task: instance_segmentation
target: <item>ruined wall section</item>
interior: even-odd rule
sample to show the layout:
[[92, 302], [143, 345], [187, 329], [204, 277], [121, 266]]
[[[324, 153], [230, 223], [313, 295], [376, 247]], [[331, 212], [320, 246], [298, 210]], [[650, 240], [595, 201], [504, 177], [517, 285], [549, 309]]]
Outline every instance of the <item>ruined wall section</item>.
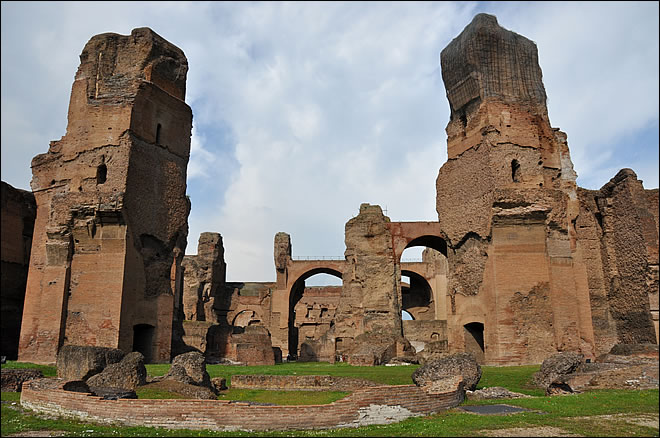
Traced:
[[619, 343], [616, 324], [611, 313], [608, 300], [609, 280], [606, 270], [607, 258], [603, 258], [602, 225], [602, 216], [599, 210], [597, 200], [600, 191], [578, 188], [578, 194], [580, 205], [580, 213], [577, 218], [575, 226], [578, 236], [578, 247], [587, 270], [589, 293], [596, 352], [597, 356], [608, 353], [614, 344]]
[[[659, 214], [660, 216], [659, 189], [645, 189], [647, 201], [647, 210], [653, 215], [655, 222], [655, 231], [659, 231], [656, 235], [655, 250], [649, 250], [649, 270], [647, 280], [649, 295], [650, 308], [655, 327], [656, 339], [660, 343], [659, 312], [659, 300], [658, 293], [660, 289], [660, 276], [658, 260], [658, 240], [660, 223]], [[652, 247], [652, 241], [647, 240], [647, 248]], [[651, 233], [644, 235], [652, 237]]]
[[185, 320], [219, 322], [214, 309], [216, 301], [224, 291], [226, 274], [226, 264], [224, 258], [224, 249], [221, 235], [217, 233], [203, 232], [199, 237], [197, 255], [190, 255], [184, 256], [182, 264], [184, 275], [182, 302], [182, 306]]
[[[213, 321], [206, 321], [186, 319], [175, 325], [173, 336], [173, 356], [189, 351], [195, 350], [205, 355], [207, 363], [237, 363], [256, 365], [266, 365], [281, 361], [281, 350], [274, 348], [270, 333], [272, 292], [275, 286], [273, 282], [224, 282], [224, 268], [222, 274], [222, 284], [218, 283], [219, 287], [212, 301], [201, 303], [193, 294], [194, 302], [208, 310], [213, 302], [212, 312], [214, 316]], [[220, 235], [216, 233], [202, 233], [197, 256], [187, 256], [184, 260], [187, 282], [197, 285], [187, 291], [197, 291], [200, 277], [190, 273], [191, 261], [198, 257], [203, 256], [216, 261], [222, 260]], [[212, 275], [218, 275], [218, 271], [214, 271]]]
[[322, 338], [319, 342], [307, 341], [310, 352], [317, 360], [334, 362], [338, 358], [354, 365], [378, 365], [384, 363], [392, 358], [414, 353], [414, 349], [403, 336], [401, 319], [400, 268], [394, 256], [392, 235], [387, 225], [390, 221], [388, 217], [384, 216], [379, 205], [361, 204], [359, 215], [348, 221], [345, 228], [345, 236], [346, 248], [345, 252], [346, 264], [342, 276], [343, 285], [334, 325]]
[[[436, 180], [438, 220], [449, 241], [448, 310], [450, 351], [462, 351], [466, 346], [462, 326], [471, 323], [484, 324], [485, 356], [489, 363], [537, 363], [557, 350], [583, 350], [589, 356], [593, 355], [593, 339], [585, 269], [575, 252], [577, 238], [573, 224], [579, 210], [574, 173], [565, 134], [550, 125], [537, 49], [535, 43], [499, 26], [494, 16], [479, 14], [441, 53], [442, 73], [452, 116], [446, 130], [448, 137], [448, 160], [441, 168]], [[549, 325], [534, 317], [540, 309], [521, 307], [522, 297], [538, 296], [545, 290], [553, 323]], [[538, 327], [521, 337], [521, 321], [539, 321]], [[531, 349], [523, 338], [536, 343]], [[526, 298], [528, 303], [542, 300]]]
[[140, 342], [148, 360], [169, 361], [174, 295], [180, 282], [180, 263], [185, 251], [190, 204], [185, 195], [187, 162], [189, 156], [192, 113], [184, 101], [187, 61], [182, 51], [147, 28], [139, 28], [127, 36], [108, 33], [94, 36], [85, 47], [72, 89], [66, 135], [51, 144], [48, 153], [36, 156], [32, 161], [33, 177], [31, 185], [36, 198], [38, 210], [29, 279], [21, 347], [23, 360], [51, 362], [62, 343], [116, 347], [129, 351], [134, 350], [134, 331], [136, 326], [144, 327], [145, 333]]
[[306, 347], [306, 343], [320, 341], [325, 334], [329, 331], [334, 322], [335, 316], [340, 303], [342, 286], [316, 286], [314, 287], [305, 287], [302, 296], [294, 308], [295, 318], [294, 324], [298, 329], [298, 360], [303, 361], [313, 361], [318, 359], [315, 355], [314, 349]]
[[579, 190], [581, 206], [579, 222], [580, 245], [584, 245], [585, 251], [591, 259], [591, 268], [597, 272], [590, 277], [591, 302], [595, 331], [599, 335], [596, 339], [599, 352], [606, 352], [616, 343], [657, 343], [658, 285], [658, 240], [657, 205], [644, 189], [642, 184], [631, 169], [623, 169], [599, 190]]
[[394, 258], [391, 235], [385, 224], [389, 221], [378, 205], [361, 204], [359, 215], [348, 221], [345, 231], [345, 241], [346, 245], [345, 256], [348, 263], [343, 275], [342, 295], [336, 321], [337, 335], [345, 333], [351, 337], [368, 332], [375, 332], [385, 336], [400, 336], [402, 332], [400, 313], [401, 309], [400, 298], [398, 294], [400, 278]]
[[31, 247], [36, 213], [36, 205], [34, 196], [31, 192], [15, 188], [3, 181], [1, 185], [0, 205], [1, 215], [1, 283], [2, 337], [1, 354], [11, 360], [16, 360], [18, 353], [18, 346], [24, 303]]

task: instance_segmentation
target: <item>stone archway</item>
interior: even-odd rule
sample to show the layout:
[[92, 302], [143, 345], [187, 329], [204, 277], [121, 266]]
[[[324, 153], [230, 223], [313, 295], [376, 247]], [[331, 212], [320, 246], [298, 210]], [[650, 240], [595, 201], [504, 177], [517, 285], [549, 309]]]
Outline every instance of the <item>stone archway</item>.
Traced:
[[[306, 288], [305, 281], [311, 277], [318, 274], [327, 274], [342, 279], [342, 273], [333, 268], [325, 267], [315, 267], [302, 273], [293, 282], [289, 290], [288, 325], [287, 323], [288, 335], [287, 343], [288, 349], [288, 360], [296, 360], [298, 357], [300, 344], [302, 340], [306, 340], [310, 338], [320, 338], [323, 332], [327, 331], [330, 327], [334, 318], [334, 311], [339, 303], [323, 303], [328, 300], [319, 299], [317, 305], [312, 304], [311, 308], [307, 307], [304, 315], [298, 315], [296, 311], [296, 307], [303, 297], [308, 289]], [[302, 334], [305, 338], [301, 338], [301, 328], [306, 332]], [[337, 298], [331, 301], [338, 301], [338, 296]], [[340, 293], [342, 287], [338, 287]]]
[[414, 271], [405, 269], [402, 266], [401, 273], [402, 277], [406, 276], [410, 278], [410, 283], [406, 285], [402, 282], [402, 310], [407, 312], [412, 316], [414, 320], [430, 320], [435, 319], [435, 314], [433, 292], [429, 283], [422, 275]]

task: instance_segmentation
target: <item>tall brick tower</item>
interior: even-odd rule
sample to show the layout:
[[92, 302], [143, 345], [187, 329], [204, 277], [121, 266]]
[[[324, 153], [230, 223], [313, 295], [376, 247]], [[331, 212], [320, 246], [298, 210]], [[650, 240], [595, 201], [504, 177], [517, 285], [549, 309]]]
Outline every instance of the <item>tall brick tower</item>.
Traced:
[[460, 351], [472, 345], [479, 345], [488, 363], [538, 363], [556, 351], [579, 351], [593, 358], [594, 343], [586, 268], [577, 249], [575, 222], [579, 209], [575, 174], [564, 133], [551, 127], [546, 106], [546, 96], [535, 43], [520, 35], [500, 27], [495, 16], [480, 13], [441, 53], [442, 74], [451, 111], [447, 132], [448, 160], [440, 170], [437, 180], [437, 209], [440, 225], [447, 236], [452, 253], [449, 259], [449, 349]]
[[33, 177], [31, 186], [36, 198], [37, 212], [19, 348], [19, 360], [40, 363], [54, 363], [59, 347], [66, 344], [112, 347], [143, 353], [149, 362], [169, 361], [175, 295], [180, 293], [181, 261], [185, 251], [190, 204], [186, 196], [186, 176], [190, 147], [192, 112], [184, 100], [188, 62], [183, 52], [148, 28], [138, 28], [128, 36], [106, 33], [92, 37], [80, 55], [81, 62], [72, 87], [66, 135], [60, 140], [51, 142], [48, 152], [35, 157], [32, 162]]

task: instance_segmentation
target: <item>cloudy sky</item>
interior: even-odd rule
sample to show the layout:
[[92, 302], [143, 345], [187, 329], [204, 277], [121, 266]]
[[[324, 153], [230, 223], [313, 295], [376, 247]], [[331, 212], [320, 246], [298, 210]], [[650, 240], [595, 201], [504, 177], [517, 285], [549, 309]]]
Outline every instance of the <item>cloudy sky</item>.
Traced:
[[49, 142], [64, 136], [69, 96], [83, 46], [94, 35], [106, 32], [129, 34], [133, 28], [147, 26], [185, 51], [189, 64], [186, 101], [192, 108], [194, 125], [187, 188], [192, 202], [187, 254], [195, 254], [200, 232], [215, 231], [223, 235], [228, 281], [274, 281], [273, 238], [278, 230], [292, 234], [293, 256], [343, 256], [344, 226], [364, 202], [381, 205], [392, 220], [435, 220], [435, 178], [446, 157], [446, 129], [449, 108], [439, 70], [439, 53], [480, 11], [496, 15], [500, 25], [534, 40], [538, 47], [552, 125], [566, 131], [580, 187], [598, 189], [622, 168], [632, 167], [647, 188], [658, 188], [658, 112], [659, 54], [658, 2], [385, 2], [296, 2], [292, 3], [176, 2], [1, 2], [2, 180], [22, 189], [29, 189], [31, 157], [47, 151]]

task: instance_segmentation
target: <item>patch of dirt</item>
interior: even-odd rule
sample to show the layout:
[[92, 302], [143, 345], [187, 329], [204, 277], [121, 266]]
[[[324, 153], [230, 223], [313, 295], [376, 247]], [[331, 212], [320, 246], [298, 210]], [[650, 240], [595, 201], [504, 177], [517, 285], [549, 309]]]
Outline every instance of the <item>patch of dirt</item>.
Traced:
[[573, 434], [560, 428], [552, 427], [534, 427], [530, 428], [515, 428], [479, 431], [480, 435], [492, 437], [580, 437], [584, 435]]
[[55, 437], [66, 436], [68, 432], [64, 431], [40, 430], [34, 430], [32, 431], [28, 431], [20, 432], [13, 434], [7, 435], [7, 437]]
[[[489, 430], [485, 430], [479, 431], [479, 435], [491, 437], [579, 437], [584, 435], [575, 434], [557, 427], [532, 427], [530, 428], [516, 428]], [[573, 417], [572, 420], [578, 420], [596, 422], [600, 423], [607, 422], [625, 422], [634, 425], [659, 429], [659, 414], [639, 414], [635, 415], [627, 414], [619, 414], [581, 417]]]
[[591, 421], [622, 421], [639, 426], [654, 428], [659, 429], [660, 413], [656, 413], [654, 414], [638, 414], [634, 415], [628, 414], [618, 414], [582, 417], [576, 417], [575, 419]]

